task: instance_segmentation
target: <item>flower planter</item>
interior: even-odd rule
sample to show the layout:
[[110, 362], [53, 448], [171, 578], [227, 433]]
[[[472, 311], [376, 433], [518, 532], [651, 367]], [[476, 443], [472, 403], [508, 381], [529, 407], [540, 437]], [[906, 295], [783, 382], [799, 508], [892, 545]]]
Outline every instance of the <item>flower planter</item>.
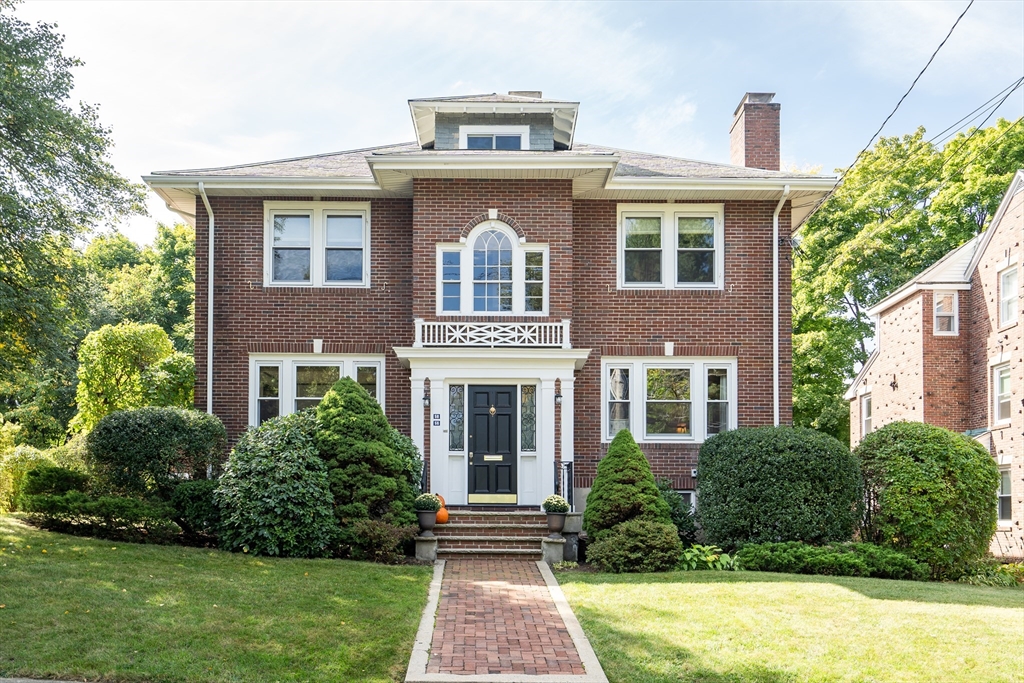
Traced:
[[421, 531], [420, 536], [423, 537], [432, 537], [433, 535], [432, 530], [436, 523], [437, 511], [422, 510], [417, 512], [418, 520]]
[[558, 539], [562, 538], [561, 533], [565, 525], [566, 513], [554, 513], [546, 512], [548, 529], [550, 533], [549, 538], [554, 539]]

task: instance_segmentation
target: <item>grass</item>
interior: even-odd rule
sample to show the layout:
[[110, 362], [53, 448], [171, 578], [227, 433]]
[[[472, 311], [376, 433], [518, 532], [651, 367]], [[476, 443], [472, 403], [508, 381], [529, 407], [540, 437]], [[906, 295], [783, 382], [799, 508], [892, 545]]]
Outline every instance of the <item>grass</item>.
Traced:
[[153, 682], [288, 681], [401, 681], [427, 594], [432, 569], [418, 566], [389, 567], [348, 561], [267, 559], [203, 549], [104, 542], [39, 531], [13, 518], [0, 516], [0, 676]]
[[611, 681], [644, 683], [688, 681], [706, 683], [794, 683], [799, 681], [896, 682], [936, 681], [974, 683], [1024, 681], [1024, 590], [872, 579], [803, 576], [752, 572], [686, 572], [652, 575], [617, 575], [562, 572], [557, 577]]

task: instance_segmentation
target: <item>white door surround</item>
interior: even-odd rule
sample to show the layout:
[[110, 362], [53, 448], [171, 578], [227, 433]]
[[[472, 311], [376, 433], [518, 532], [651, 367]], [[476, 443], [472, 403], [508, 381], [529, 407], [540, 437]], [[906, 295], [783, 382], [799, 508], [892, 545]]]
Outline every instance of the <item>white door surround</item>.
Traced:
[[[411, 437], [429, 463], [430, 489], [445, 496], [447, 504], [467, 505], [468, 462], [465, 438], [462, 451], [449, 449], [449, 386], [456, 385], [532, 385], [537, 386], [536, 405], [536, 451], [519, 454], [518, 505], [538, 506], [554, 490], [555, 422], [556, 409], [560, 417], [560, 446], [562, 462], [573, 462], [574, 372], [582, 367], [590, 353], [590, 349], [538, 349], [534, 348], [476, 349], [441, 347], [428, 348], [396, 347], [395, 351], [401, 362], [411, 369]], [[425, 450], [424, 417], [429, 417], [431, 452]], [[430, 407], [425, 407], [423, 401], [425, 384], [430, 381]], [[556, 382], [560, 383], [561, 405], [555, 406]]]

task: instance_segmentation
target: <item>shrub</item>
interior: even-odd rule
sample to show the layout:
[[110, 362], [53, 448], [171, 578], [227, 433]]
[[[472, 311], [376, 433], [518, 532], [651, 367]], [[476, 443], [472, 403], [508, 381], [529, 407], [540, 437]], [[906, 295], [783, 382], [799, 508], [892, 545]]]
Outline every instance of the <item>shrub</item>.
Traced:
[[683, 550], [676, 568], [683, 571], [704, 570], [721, 570], [734, 571], [740, 568], [736, 558], [726, 553], [716, 546], [712, 545], [695, 545]]
[[330, 389], [315, 410], [321, 424], [317, 432], [317, 445], [329, 472], [330, 490], [334, 497], [335, 514], [342, 527], [342, 540], [352, 546], [355, 541], [352, 526], [358, 519], [376, 519], [398, 526], [416, 524], [416, 517], [413, 508], [422, 465], [416, 450], [389, 425], [379, 404], [351, 378], [343, 378]]
[[106, 539], [124, 541], [165, 543], [174, 539], [181, 530], [171, 521], [172, 509], [166, 503], [111, 496], [92, 497], [82, 492], [73, 490], [60, 495], [50, 494], [26, 495], [22, 497], [26, 511], [32, 513], [30, 520], [44, 528], [69, 534], [95, 536]]
[[867, 543], [840, 543], [817, 547], [798, 542], [748, 544], [738, 551], [736, 558], [744, 570], [841, 576], [856, 576], [908, 580], [926, 580], [930, 574], [928, 566], [894, 550]]
[[862, 539], [898, 549], [919, 561], [929, 563], [936, 578], [954, 578], [964, 573], [970, 565], [985, 556], [996, 527], [996, 494], [999, 481], [998, 469], [988, 451], [974, 440], [945, 429], [921, 423], [896, 422], [867, 435], [855, 451], [863, 463], [866, 509], [861, 528]]
[[415, 498], [413, 502], [413, 506], [416, 511], [430, 511], [437, 512], [442, 507], [440, 499], [436, 494], [430, 493], [423, 493]]
[[315, 447], [317, 424], [316, 415], [308, 411], [273, 419], [243, 434], [231, 454], [214, 496], [221, 513], [220, 545], [227, 550], [286, 557], [324, 557], [330, 554], [337, 537], [337, 526], [332, 512], [333, 504], [326, 468]]
[[79, 433], [74, 435], [64, 444], [47, 449], [45, 453], [59, 466], [83, 472], [87, 471], [87, 462], [86, 433]]
[[669, 509], [670, 520], [676, 527], [681, 542], [687, 547], [697, 543], [697, 529], [692, 508], [678, 491], [674, 490], [671, 480], [660, 478], [656, 482], [659, 492]]
[[146, 407], [139, 409], [115, 412], [102, 418], [86, 438], [87, 453], [100, 486], [116, 493], [136, 496], [155, 495], [167, 501], [184, 474], [195, 478], [205, 478], [208, 465], [219, 463], [226, 443], [226, 431], [218, 417], [194, 410], [170, 407]]
[[543, 500], [542, 507], [545, 512], [556, 514], [568, 513], [570, 509], [569, 503], [561, 496], [557, 495], [552, 495]]
[[19, 492], [22, 486], [22, 481], [28, 472], [43, 464], [54, 465], [53, 461], [49, 454], [30, 446], [18, 446], [4, 453], [0, 453], [0, 513], [5, 513], [17, 509]]
[[992, 558], [988, 558], [974, 563], [958, 580], [959, 582], [974, 585], [1004, 587], [1016, 587], [1024, 584], [1024, 562], [1012, 563], [1003, 563]]
[[602, 532], [623, 522], [635, 519], [642, 519], [654, 522], [671, 523], [668, 506], [660, 495], [646, 458], [628, 430], [621, 430], [609, 446], [606, 456], [600, 461], [592, 488], [587, 498], [583, 518], [583, 528], [591, 539], [599, 539]]
[[195, 480], [180, 483], [174, 490], [170, 502], [175, 512], [175, 522], [188, 534], [194, 536], [216, 536], [220, 523], [220, 510], [215, 501], [214, 494], [219, 485], [218, 480]]
[[389, 564], [398, 563], [403, 557], [402, 548], [406, 542], [410, 541], [417, 535], [418, 527], [413, 525], [399, 527], [379, 520], [365, 519], [356, 521], [352, 526], [354, 540], [351, 547], [351, 552], [353, 559]]
[[62, 495], [71, 491], [86, 492], [89, 486], [89, 476], [83, 472], [48, 464], [40, 464], [34, 469], [27, 472], [21, 486], [21, 495], [34, 495], [45, 494]]
[[730, 551], [746, 543], [803, 541], [814, 544], [850, 540], [858, 519], [861, 484], [858, 463], [847, 448], [830, 436], [805, 428], [780, 427], [739, 428], [713, 436], [701, 446], [698, 463], [698, 497], [701, 503], [697, 512], [706, 540]]
[[669, 523], [636, 518], [621, 523], [604, 532], [599, 539], [588, 546], [587, 560], [603, 571], [617, 573], [650, 572], [669, 571], [676, 567], [682, 548], [675, 527]]

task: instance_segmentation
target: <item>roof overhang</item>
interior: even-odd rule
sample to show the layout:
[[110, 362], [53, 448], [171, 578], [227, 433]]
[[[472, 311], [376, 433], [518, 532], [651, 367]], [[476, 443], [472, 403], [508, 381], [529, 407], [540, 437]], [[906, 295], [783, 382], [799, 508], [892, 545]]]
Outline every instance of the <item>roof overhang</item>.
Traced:
[[558, 349], [513, 347], [507, 348], [465, 347], [394, 347], [394, 351], [403, 367], [416, 368], [448, 367], [453, 363], [458, 363], [459, 367], [468, 370], [495, 370], [496, 364], [513, 362], [519, 367], [564, 367], [576, 370], [582, 369], [592, 350], [587, 348]]
[[868, 316], [875, 317], [900, 304], [913, 295], [924, 290], [959, 291], [971, 290], [971, 282], [957, 281], [959, 282], [938, 282], [914, 283], [910, 286], [902, 288], [865, 311]]
[[619, 159], [618, 155], [573, 155], [569, 153], [520, 153], [479, 155], [422, 153], [415, 154], [367, 156], [367, 160], [376, 183], [384, 190], [400, 193], [404, 196], [412, 196], [413, 178], [569, 179], [573, 181], [574, 194], [605, 186], [614, 175]]
[[410, 100], [409, 105], [418, 144], [423, 148], [433, 144], [435, 140], [435, 122], [437, 113], [479, 113], [532, 114], [536, 113], [551, 114], [554, 119], [554, 142], [571, 149], [578, 112], [579, 103], [563, 101], [525, 102], [487, 102], [467, 100], [426, 100]]

